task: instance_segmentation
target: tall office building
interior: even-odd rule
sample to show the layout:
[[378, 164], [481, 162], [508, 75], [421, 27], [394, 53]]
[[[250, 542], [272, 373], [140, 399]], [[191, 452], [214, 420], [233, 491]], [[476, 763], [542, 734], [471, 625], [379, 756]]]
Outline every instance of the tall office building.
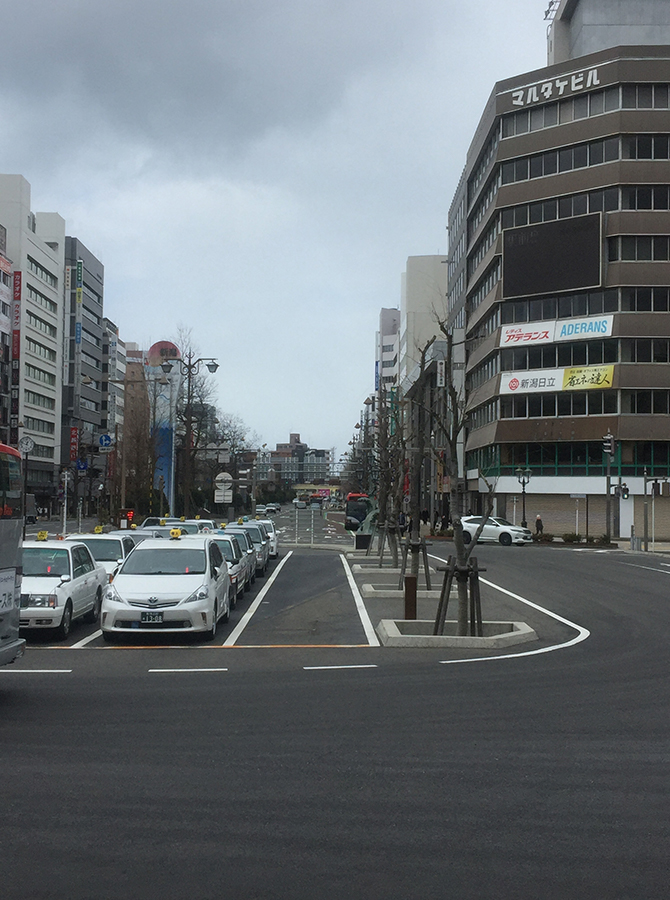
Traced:
[[[647, 480], [668, 479], [670, 468], [670, 2], [563, 0], [550, 4], [549, 66], [496, 84], [479, 123], [450, 212], [448, 312], [451, 323], [466, 328], [469, 428], [466, 448], [469, 485], [475, 491], [479, 472], [495, 480], [499, 511], [512, 517], [511, 503], [521, 492], [518, 469], [530, 471], [531, 509], [552, 522], [553, 531], [584, 530], [590, 502], [591, 534], [603, 534], [606, 461], [602, 437], [610, 432], [616, 440], [611, 470], [614, 489], [626, 484], [632, 496], [642, 494]], [[622, 519], [612, 525], [625, 535], [641, 513], [632, 500], [614, 504]]]
[[1, 256], [12, 265], [12, 355], [9, 443], [17, 447], [21, 437], [27, 436], [35, 443], [28, 457], [27, 474], [27, 490], [35, 495], [38, 506], [48, 507], [57, 495], [61, 440], [61, 388], [63, 332], [63, 281], [65, 242], [65, 222], [57, 213], [32, 213], [31, 208], [31, 191], [29, 183], [20, 175], [0, 175], [0, 223], [6, 230], [6, 248]]
[[5, 226], [0, 224], [0, 442], [9, 443], [10, 401], [11, 360], [11, 337], [12, 333], [11, 320], [12, 292], [12, 266], [6, 255], [7, 251], [6, 246], [7, 232]]
[[62, 426], [62, 463], [76, 468], [79, 496], [94, 500], [101, 481], [97, 476], [103, 474], [107, 462], [99, 457], [99, 441], [103, 416], [103, 338], [105, 334], [103, 313], [104, 266], [76, 237], [65, 238], [65, 272], [64, 345]]

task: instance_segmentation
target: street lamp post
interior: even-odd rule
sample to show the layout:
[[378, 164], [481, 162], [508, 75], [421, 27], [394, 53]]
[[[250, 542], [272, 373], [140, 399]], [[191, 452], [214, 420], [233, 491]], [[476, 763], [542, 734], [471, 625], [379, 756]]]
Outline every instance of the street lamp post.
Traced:
[[182, 479], [184, 495], [184, 513], [187, 518], [191, 513], [191, 498], [193, 475], [193, 459], [192, 454], [193, 432], [193, 379], [198, 373], [203, 363], [211, 374], [215, 373], [220, 365], [212, 358], [201, 358], [193, 359], [194, 354], [189, 350], [186, 359], [180, 359], [173, 361], [165, 361], [161, 367], [166, 376], [171, 372], [174, 364], [178, 364], [181, 375], [186, 378], [185, 431], [185, 440]]
[[522, 517], [521, 526], [527, 529], [526, 512], [526, 506], [525, 502], [526, 498], [526, 486], [529, 482], [533, 472], [527, 467], [525, 468], [519, 467], [514, 471], [521, 486], [522, 490]]

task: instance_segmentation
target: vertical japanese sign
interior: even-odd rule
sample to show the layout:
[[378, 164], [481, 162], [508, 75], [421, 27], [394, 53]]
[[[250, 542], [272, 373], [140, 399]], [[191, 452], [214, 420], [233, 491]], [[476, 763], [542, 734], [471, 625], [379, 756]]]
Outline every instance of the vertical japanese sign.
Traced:
[[19, 438], [19, 432], [18, 428], [19, 418], [20, 359], [21, 355], [21, 311], [22, 275], [21, 271], [15, 271], [13, 277], [12, 324], [12, 347], [11, 380], [10, 432], [10, 444], [17, 445]]
[[70, 462], [74, 462], [78, 459], [79, 439], [79, 434], [78, 427], [70, 427], [70, 449], [69, 456]]
[[437, 360], [437, 388], [444, 388], [446, 384], [446, 364], [445, 360]]

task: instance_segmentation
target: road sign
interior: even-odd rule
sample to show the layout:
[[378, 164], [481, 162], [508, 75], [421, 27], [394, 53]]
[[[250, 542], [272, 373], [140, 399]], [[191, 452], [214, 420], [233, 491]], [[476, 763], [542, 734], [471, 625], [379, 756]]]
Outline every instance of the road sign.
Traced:
[[232, 490], [215, 490], [214, 495], [214, 500], [215, 504], [229, 504], [233, 502], [233, 494]]
[[231, 474], [227, 472], [221, 472], [216, 475], [214, 480], [216, 487], [222, 490], [229, 488], [232, 484], [233, 478]]
[[114, 442], [114, 440], [112, 436], [108, 434], [103, 434], [99, 436], [98, 441], [100, 448], [111, 447]]
[[82, 471], [86, 471], [88, 467], [88, 463], [87, 460], [86, 460], [81, 459], [77, 460], [76, 465], [77, 470]]

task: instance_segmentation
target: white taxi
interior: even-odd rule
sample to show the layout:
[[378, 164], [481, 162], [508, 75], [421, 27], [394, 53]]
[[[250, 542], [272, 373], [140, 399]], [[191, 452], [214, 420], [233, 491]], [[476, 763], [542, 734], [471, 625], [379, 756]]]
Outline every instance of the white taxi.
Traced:
[[150, 631], [172, 633], [177, 632], [200, 633], [210, 639], [215, 637], [219, 621], [228, 622], [233, 591], [227, 565], [215, 540], [208, 535], [183, 535], [176, 527], [170, 539], [148, 539], [140, 543], [126, 559], [103, 595], [101, 620], [102, 638], [111, 642], [118, 635]]
[[134, 548], [136, 542], [128, 535], [117, 535], [101, 533], [92, 533], [88, 534], [80, 534], [68, 536], [65, 540], [69, 542], [75, 540], [87, 546], [95, 560], [104, 567], [110, 577], [119, 566], [119, 560], [123, 560]]
[[267, 532], [270, 544], [269, 547], [269, 554], [270, 558], [275, 559], [279, 557], [278, 544], [278, 534], [273, 521], [270, 519], [259, 517], [257, 516], [255, 521], [260, 521]]
[[54, 629], [60, 639], [69, 635], [73, 621], [81, 617], [91, 623], [97, 623], [100, 614], [102, 594], [108, 582], [108, 575], [103, 566], [95, 561], [87, 547], [81, 542], [52, 540], [23, 541], [22, 562], [23, 570], [20, 605], [20, 629]]

